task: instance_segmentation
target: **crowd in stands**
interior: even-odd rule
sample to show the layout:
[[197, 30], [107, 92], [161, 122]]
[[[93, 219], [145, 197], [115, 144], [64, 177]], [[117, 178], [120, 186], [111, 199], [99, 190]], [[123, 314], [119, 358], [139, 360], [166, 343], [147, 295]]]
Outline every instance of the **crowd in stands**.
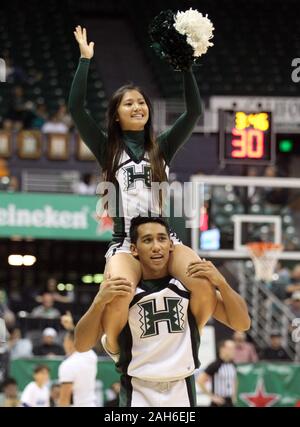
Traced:
[[2, 130], [13, 131], [27, 130], [30, 129], [39, 130], [43, 133], [56, 133], [67, 134], [72, 128], [72, 123], [71, 118], [64, 103], [58, 106], [57, 111], [50, 113], [48, 112], [46, 104], [42, 102], [35, 103], [26, 99], [24, 93], [22, 86], [19, 85], [14, 87], [12, 100], [8, 106], [7, 111], [3, 119]]
[[15, 64], [8, 51], [5, 51], [3, 56], [6, 66], [6, 82], [11, 88], [9, 101], [6, 105], [6, 110], [0, 120], [0, 127], [4, 130], [9, 130], [18, 131], [24, 129], [35, 129], [40, 130], [44, 133], [68, 133], [73, 127], [71, 117], [67, 111], [67, 108], [63, 99], [57, 103], [57, 107], [55, 111], [48, 111], [48, 108], [43, 97], [35, 98], [26, 94], [26, 88], [29, 84], [31, 86], [43, 80], [43, 73], [35, 68], [31, 68], [28, 72], [25, 72], [21, 65]]

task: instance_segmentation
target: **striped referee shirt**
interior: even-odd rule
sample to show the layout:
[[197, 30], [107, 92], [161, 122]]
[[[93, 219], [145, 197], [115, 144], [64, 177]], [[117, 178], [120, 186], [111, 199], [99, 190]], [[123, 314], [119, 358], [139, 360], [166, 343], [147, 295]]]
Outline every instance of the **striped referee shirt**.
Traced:
[[213, 362], [205, 368], [205, 373], [212, 378], [212, 392], [215, 394], [224, 398], [231, 398], [233, 395], [235, 390], [236, 372], [236, 365], [232, 362], [225, 362], [221, 359], [217, 359], [217, 360]]

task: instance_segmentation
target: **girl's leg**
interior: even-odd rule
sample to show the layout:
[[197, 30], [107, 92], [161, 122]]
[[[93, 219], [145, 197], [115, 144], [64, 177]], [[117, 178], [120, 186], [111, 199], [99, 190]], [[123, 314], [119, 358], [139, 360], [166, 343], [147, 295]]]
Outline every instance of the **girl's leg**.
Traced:
[[134, 258], [130, 253], [119, 253], [109, 258], [105, 268], [105, 278], [108, 274], [112, 277], [122, 277], [133, 283], [133, 291], [130, 297], [115, 297], [112, 302], [106, 306], [103, 318], [103, 327], [104, 331], [107, 336], [107, 346], [112, 353], [116, 353], [119, 351], [118, 340], [118, 336], [126, 324], [128, 319], [128, 315], [129, 305], [134, 295], [137, 284], [140, 282], [142, 273], [139, 261]]
[[174, 245], [174, 251], [170, 253], [169, 268], [169, 273], [178, 280], [184, 284], [186, 288], [188, 288], [191, 293], [191, 310], [197, 318], [201, 310], [201, 318], [205, 319], [210, 317], [208, 313], [206, 317], [206, 311], [209, 313], [211, 306], [212, 301], [216, 300], [216, 293], [212, 284], [205, 278], [201, 279], [197, 278], [192, 278], [187, 275], [187, 268], [190, 262], [199, 261], [200, 257], [190, 248], [182, 244]]

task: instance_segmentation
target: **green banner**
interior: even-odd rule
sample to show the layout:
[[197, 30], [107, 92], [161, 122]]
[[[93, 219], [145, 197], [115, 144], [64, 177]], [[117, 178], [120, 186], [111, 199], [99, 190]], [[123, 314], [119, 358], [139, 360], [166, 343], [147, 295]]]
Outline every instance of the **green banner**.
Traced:
[[[300, 364], [274, 363], [259, 362], [255, 364], [246, 364], [238, 365], [238, 400], [236, 406], [245, 407], [300, 407]], [[33, 368], [38, 364], [47, 364], [50, 369], [51, 381], [57, 381], [58, 377], [58, 367], [64, 358], [58, 357], [49, 359], [37, 358], [13, 360], [10, 365], [10, 375], [16, 379], [16, 380], [21, 391], [32, 379]], [[106, 359], [98, 361], [98, 366], [97, 379], [102, 382], [103, 398], [105, 401], [106, 392], [114, 382], [119, 381], [119, 375], [112, 361]]]
[[[59, 366], [64, 359], [65, 358], [57, 357], [49, 359], [34, 357], [36, 358], [12, 360], [10, 364], [10, 375], [17, 380], [19, 389], [22, 391], [28, 383], [32, 381], [32, 378], [34, 367], [40, 364], [46, 364], [50, 370], [50, 377], [52, 382], [58, 381], [58, 370]], [[106, 392], [114, 382], [119, 381], [120, 376], [116, 370], [114, 362], [107, 359], [103, 360], [100, 359], [98, 362], [97, 379], [102, 382], [103, 402], [106, 398]]]
[[112, 222], [110, 218], [99, 218], [96, 213], [97, 202], [99, 204], [99, 197], [62, 194], [26, 193], [6, 193], [0, 192], [0, 237], [6, 237], [17, 236], [49, 239], [72, 240], [92, 240], [107, 241], [111, 240], [112, 234]]
[[244, 364], [238, 366], [238, 397], [237, 406], [246, 407], [300, 407], [300, 365], [296, 364], [280, 363], [281, 362], [271, 363], [262, 362], [255, 364]]

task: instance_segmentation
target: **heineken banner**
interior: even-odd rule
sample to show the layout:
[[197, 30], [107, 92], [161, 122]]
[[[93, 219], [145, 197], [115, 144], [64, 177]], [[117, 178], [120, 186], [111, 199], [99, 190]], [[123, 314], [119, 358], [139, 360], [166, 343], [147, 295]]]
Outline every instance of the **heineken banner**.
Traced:
[[[28, 359], [22, 359], [12, 360], [10, 366], [10, 376], [16, 379], [19, 389], [22, 391], [28, 383], [32, 381], [32, 378], [34, 367], [40, 364], [45, 364], [49, 367], [51, 382], [58, 382], [58, 370], [59, 366], [64, 359], [60, 357], [54, 357], [50, 359], [35, 357]], [[106, 359], [98, 361], [97, 380], [97, 399], [99, 404], [103, 404], [107, 398], [107, 391], [113, 383], [119, 381], [119, 375], [116, 370], [114, 363], [111, 361]]]
[[109, 241], [112, 235], [112, 222], [110, 218], [99, 218], [96, 213], [96, 207], [100, 197], [88, 196], [71, 195], [32, 193], [4, 193], [0, 192], [0, 237], [8, 237], [15, 236], [52, 239], [96, 240]]
[[238, 399], [237, 406], [252, 407], [300, 407], [300, 364], [276, 363], [271, 363], [261, 362], [254, 364], [244, 364], [238, 366]]

